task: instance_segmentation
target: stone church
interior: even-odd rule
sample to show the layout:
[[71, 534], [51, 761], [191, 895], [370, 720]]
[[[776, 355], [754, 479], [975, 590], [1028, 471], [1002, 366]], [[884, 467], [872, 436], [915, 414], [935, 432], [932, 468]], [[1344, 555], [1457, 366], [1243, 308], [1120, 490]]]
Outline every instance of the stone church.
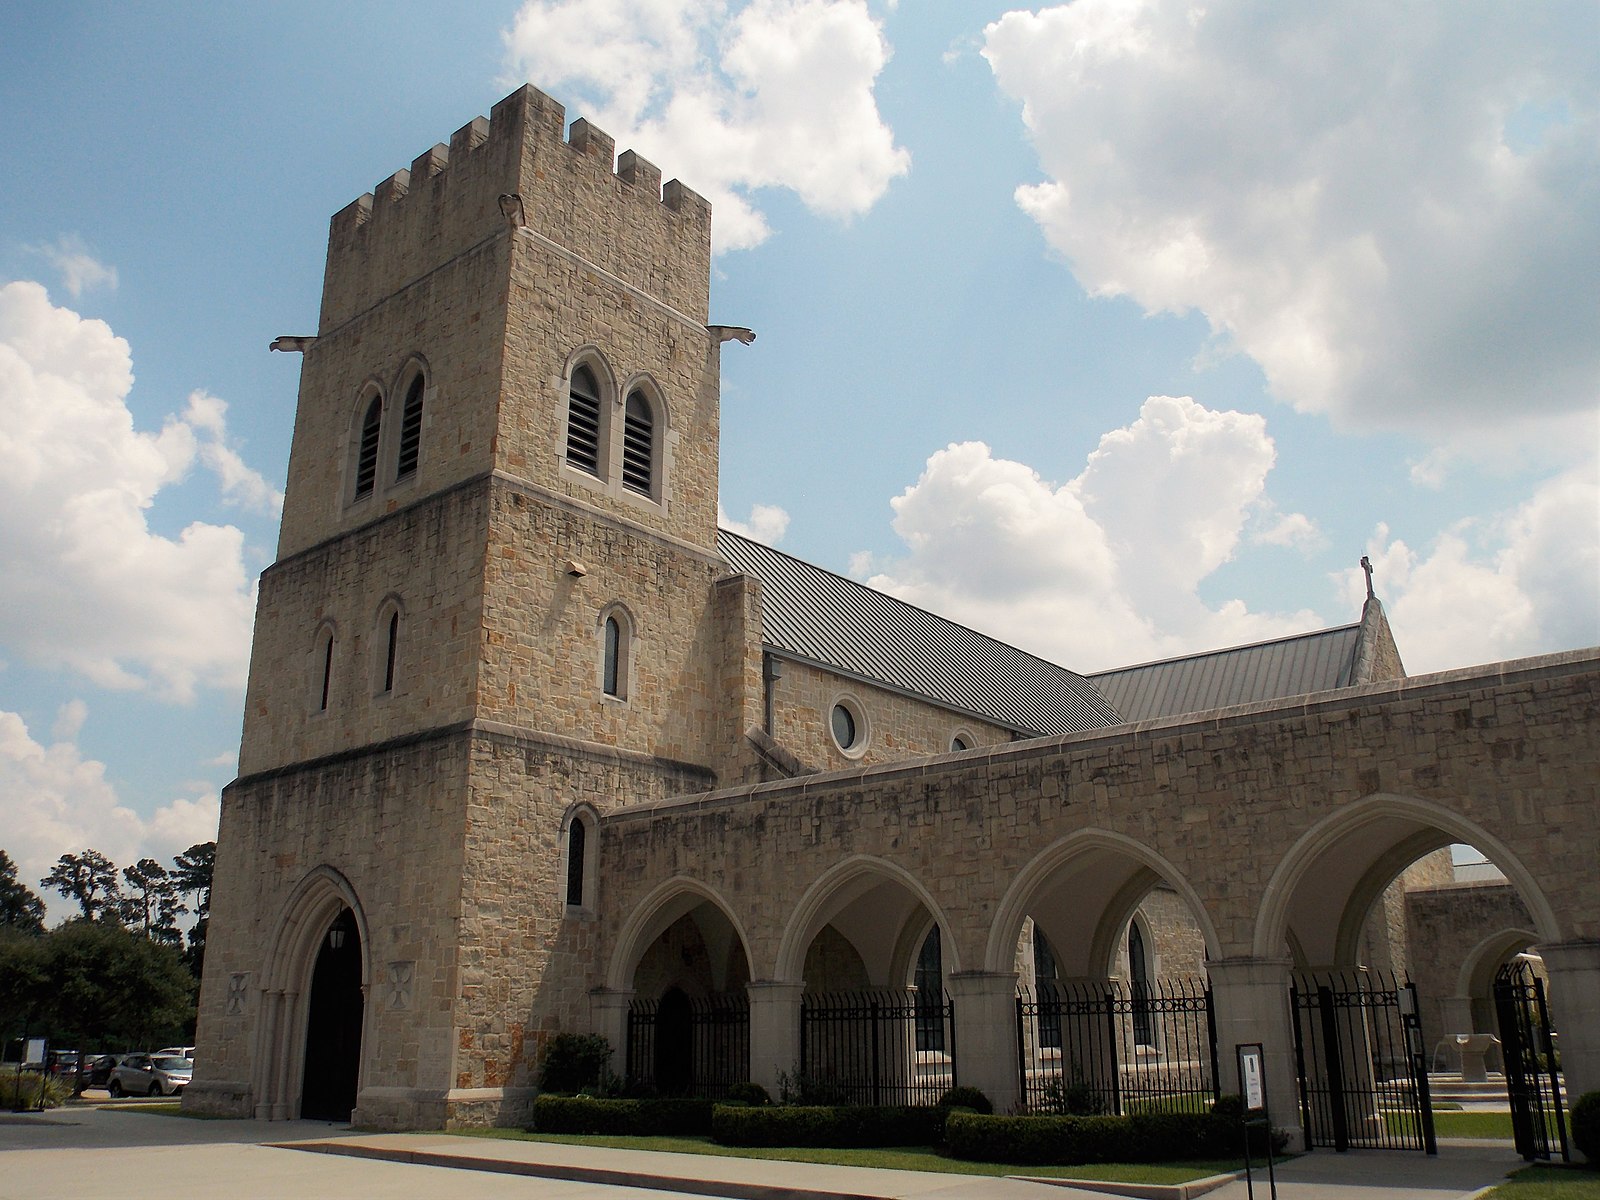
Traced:
[[[1544, 954], [1572, 1093], [1600, 1086], [1600, 747], [1595, 650], [1408, 679], [1376, 597], [1349, 627], [1086, 677], [717, 527], [719, 356], [750, 331], [709, 323], [710, 208], [703, 198], [526, 86], [333, 216], [317, 334], [273, 343], [304, 358], [277, 561], [262, 574], [238, 778], [225, 790], [190, 1109], [274, 1119], [313, 1115], [391, 1129], [526, 1121], [548, 1039], [559, 1032], [603, 1033], [629, 1081], [752, 1080], [772, 1089], [817, 1073], [816, 997], [914, 995], [898, 1070], [983, 1088], [1003, 1111], [1029, 1103], [1030, 1058], [1071, 1058], [1058, 1031], [1018, 1018], [1035, 985], [1130, 986], [1138, 1054], [1164, 1054], [1143, 1000], [1160, 975], [1202, 975], [1214, 1029], [1216, 1087], [1238, 1090], [1232, 1046], [1261, 1043], [1278, 1124], [1301, 1137], [1291, 991], [1295, 971], [1404, 964], [1400, 877], [1438, 883], [1442, 848], [1468, 842], [1492, 858], [1522, 902], [1523, 941]], [[698, 1029], [726, 1025], [704, 1064]]]

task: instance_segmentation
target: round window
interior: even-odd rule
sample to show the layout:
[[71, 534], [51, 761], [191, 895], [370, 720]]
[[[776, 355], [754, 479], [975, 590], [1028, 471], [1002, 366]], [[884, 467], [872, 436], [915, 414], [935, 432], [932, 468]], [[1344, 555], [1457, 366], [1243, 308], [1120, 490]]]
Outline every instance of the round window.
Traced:
[[847, 751], [854, 747], [858, 738], [857, 724], [854, 715], [843, 703], [834, 705], [831, 715], [831, 725], [833, 737], [841, 749]]

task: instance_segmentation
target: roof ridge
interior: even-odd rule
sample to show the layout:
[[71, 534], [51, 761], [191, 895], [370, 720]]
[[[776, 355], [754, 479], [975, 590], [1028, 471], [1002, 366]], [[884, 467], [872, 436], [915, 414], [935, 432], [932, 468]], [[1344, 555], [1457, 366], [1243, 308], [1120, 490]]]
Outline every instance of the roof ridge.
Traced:
[[1158, 666], [1165, 666], [1247, 650], [1263, 648], [1288, 642], [1301, 641], [1359, 630], [1362, 623], [1358, 621], [1296, 634], [1289, 634], [1267, 639], [1169, 657], [1153, 659], [1088, 673], [1084, 677], [1091, 681], [1111, 675]]

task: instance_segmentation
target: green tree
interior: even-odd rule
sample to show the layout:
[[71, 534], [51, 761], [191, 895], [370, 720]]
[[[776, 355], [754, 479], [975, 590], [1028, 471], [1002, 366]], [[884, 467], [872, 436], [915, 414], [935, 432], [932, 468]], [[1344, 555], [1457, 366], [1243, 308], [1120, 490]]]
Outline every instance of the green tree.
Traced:
[[85, 849], [80, 855], [62, 854], [50, 874], [41, 880], [41, 887], [57, 890], [64, 896], [78, 903], [85, 919], [90, 920], [105, 918], [115, 920], [119, 915], [121, 899], [115, 864], [94, 849]]
[[0, 1038], [8, 1045], [11, 1039], [41, 1031], [48, 996], [45, 961], [48, 936], [20, 932], [13, 928], [0, 928]]
[[183, 952], [183, 959], [197, 980], [201, 977], [205, 953], [216, 846], [214, 840], [193, 845], [174, 859], [173, 879], [179, 891], [190, 898], [190, 905], [197, 918], [188, 935], [188, 943]]
[[15, 863], [4, 850], [0, 850], [0, 930], [8, 930], [26, 934], [42, 934], [44, 930], [44, 906], [41, 898], [18, 879]]
[[88, 1047], [153, 1045], [187, 1039], [194, 1026], [196, 985], [175, 949], [108, 921], [73, 920], [51, 930], [42, 940], [42, 991], [33, 1007], [39, 1027], [58, 1043]]
[[121, 901], [121, 920], [127, 926], [140, 931], [153, 940], [182, 949], [182, 935], [177, 925], [177, 917], [187, 910], [178, 897], [178, 888], [170, 873], [155, 859], [142, 858], [135, 865], [123, 869], [122, 875], [130, 890]]

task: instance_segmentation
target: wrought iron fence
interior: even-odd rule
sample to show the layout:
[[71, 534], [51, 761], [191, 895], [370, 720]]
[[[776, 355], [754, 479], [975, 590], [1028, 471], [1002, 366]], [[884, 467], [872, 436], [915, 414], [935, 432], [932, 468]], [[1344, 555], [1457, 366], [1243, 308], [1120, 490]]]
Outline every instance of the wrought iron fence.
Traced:
[[1290, 991], [1295, 1020], [1295, 1052], [1302, 1110], [1309, 1146], [1351, 1147], [1437, 1151], [1414, 985], [1381, 971], [1363, 968], [1295, 977]]
[[855, 1104], [875, 1106], [935, 1104], [946, 1089], [955, 1085], [953, 1006], [947, 995], [928, 995], [915, 990], [878, 990], [808, 994], [802, 999], [799, 1077], [794, 1083], [804, 1101]]
[[1493, 993], [1501, 1039], [1516, 1150], [1526, 1159], [1569, 1159], [1558, 1055], [1543, 983], [1528, 962], [1515, 960], [1502, 965], [1496, 973]]
[[666, 1096], [694, 1096], [713, 1099], [723, 1099], [733, 1085], [749, 1080], [749, 1005], [746, 995], [722, 994], [693, 999], [674, 989], [658, 1000], [634, 1000], [628, 1013], [627, 1082], [630, 1089], [653, 1091]]
[[1018, 991], [1017, 1010], [1020, 1085], [1025, 1109], [1032, 1113], [1115, 1114], [1137, 1111], [1205, 1111], [1218, 1092], [1214, 1016], [1207, 982], [1201, 977], [1167, 977], [1140, 986], [1119, 981], [1042, 984], [1036, 997], [1025, 988]]

